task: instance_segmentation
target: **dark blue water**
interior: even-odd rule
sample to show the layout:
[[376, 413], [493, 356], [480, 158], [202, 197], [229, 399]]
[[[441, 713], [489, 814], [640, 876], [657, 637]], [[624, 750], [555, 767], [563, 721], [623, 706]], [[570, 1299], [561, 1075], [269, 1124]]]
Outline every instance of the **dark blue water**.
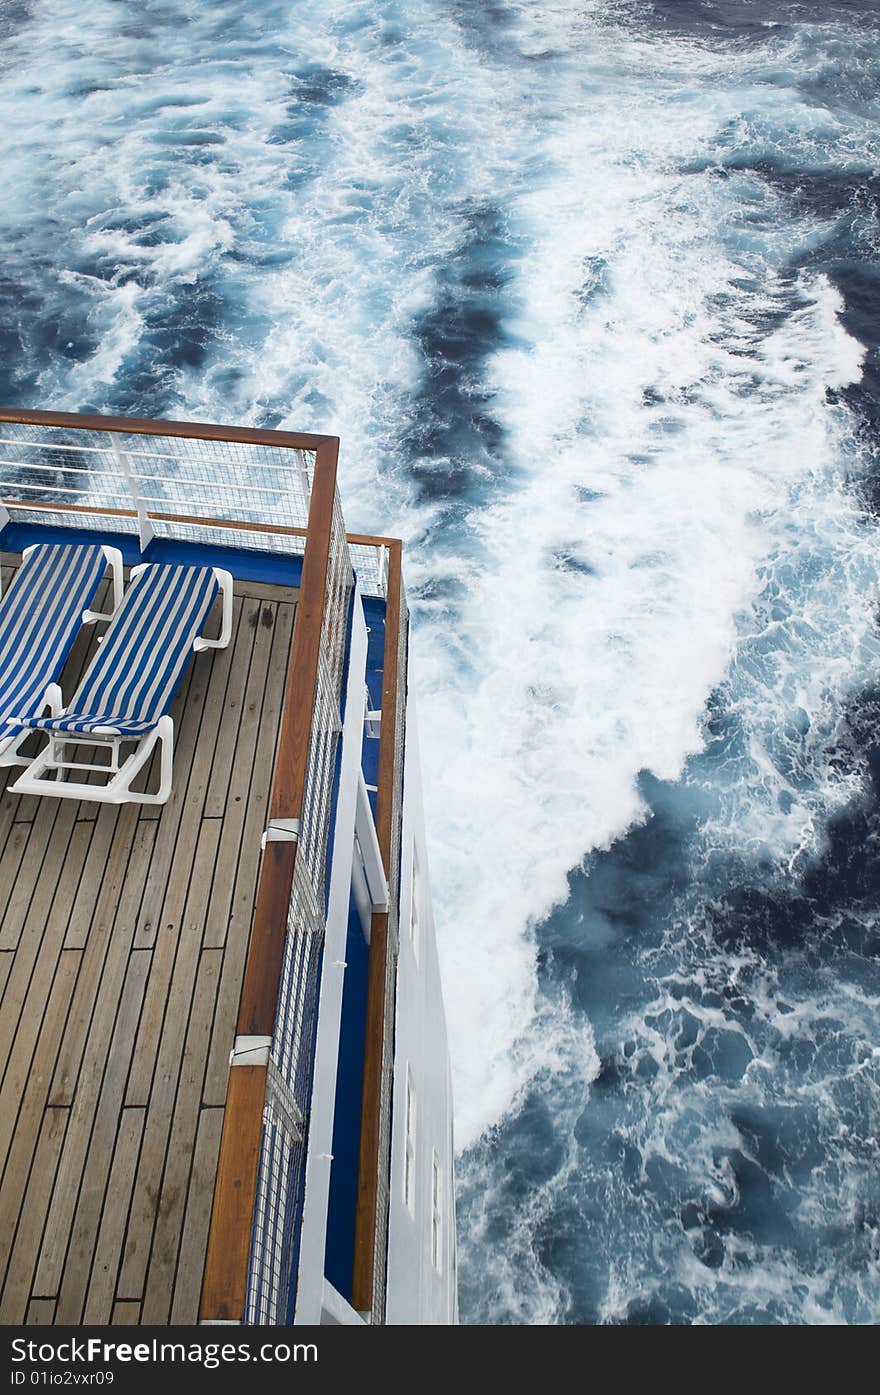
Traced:
[[459, 1133], [462, 1317], [478, 1322], [874, 1322], [880, 1313], [878, 857], [878, 322], [878, 14], [875, 4], [703, 0], [333, 1], [317, 10], [268, 0], [94, 0], [86, 30], [77, 0], [6, 4], [0, 15], [0, 115], [5, 133], [0, 238], [0, 397], [11, 403], [339, 431], [348, 523], [406, 536], [434, 887], [454, 1056]]

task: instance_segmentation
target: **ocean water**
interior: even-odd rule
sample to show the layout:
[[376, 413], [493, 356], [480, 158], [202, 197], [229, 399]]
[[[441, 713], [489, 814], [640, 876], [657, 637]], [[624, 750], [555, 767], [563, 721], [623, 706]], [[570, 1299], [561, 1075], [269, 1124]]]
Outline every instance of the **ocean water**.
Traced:
[[878, 253], [880, 17], [876, 4], [698, 0], [330, 0], [320, 8], [271, 0], [92, 0], [87, 26], [79, 0], [7, 0], [1, 8], [0, 397], [9, 403], [332, 430], [343, 437], [342, 488], [349, 525], [406, 538], [431, 859], [457, 1094], [461, 1303], [464, 1321], [519, 1323], [870, 1323], [880, 1318], [880, 762]]

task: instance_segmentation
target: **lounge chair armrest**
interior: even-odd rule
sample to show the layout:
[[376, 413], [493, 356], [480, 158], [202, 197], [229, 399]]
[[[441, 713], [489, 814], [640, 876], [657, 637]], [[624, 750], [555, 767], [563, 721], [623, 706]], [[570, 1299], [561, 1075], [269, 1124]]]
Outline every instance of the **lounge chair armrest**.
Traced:
[[111, 574], [112, 598], [112, 605], [109, 612], [102, 612], [89, 609], [85, 610], [82, 615], [83, 624], [92, 624], [99, 621], [112, 619], [122, 599], [124, 590], [123, 571], [123, 561], [121, 551], [114, 547], [107, 545], [102, 545], [102, 550]]
[[226, 570], [214, 568], [214, 574], [217, 581], [222, 600], [221, 632], [219, 637], [215, 640], [211, 640], [200, 637], [196, 638], [193, 644], [193, 648], [196, 653], [211, 649], [222, 649], [228, 646], [232, 635], [233, 583], [232, 575]]
[[60, 685], [56, 683], [51, 683], [47, 687], [44, 697], [45, 705], [49, 708], [50, 714], [54, 719], [62, 714], [64, 704], [62, 691]]

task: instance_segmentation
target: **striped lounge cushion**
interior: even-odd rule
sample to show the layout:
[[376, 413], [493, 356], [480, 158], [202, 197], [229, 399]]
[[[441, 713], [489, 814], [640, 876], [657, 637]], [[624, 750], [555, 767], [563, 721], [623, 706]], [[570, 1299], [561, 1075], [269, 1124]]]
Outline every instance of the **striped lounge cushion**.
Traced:
[[153, 729], [168, 709], [218, 589], [213, 569], [171, 564], [151, 564], [134, 578], [83, 680], [61, 717], [32, 720], [27, 725], [49, 730], [137, 737]]
[[100, 545], [75, 546], [56, 544], [39, 544], [24, 558], [11, 584], [0, 601], [0, 741], [26, 724], [18, 718], [31, 718], [43, 710], [46, 687], [59, 678], [82, 622], [82, 613], [92, 604], [107, 563]]

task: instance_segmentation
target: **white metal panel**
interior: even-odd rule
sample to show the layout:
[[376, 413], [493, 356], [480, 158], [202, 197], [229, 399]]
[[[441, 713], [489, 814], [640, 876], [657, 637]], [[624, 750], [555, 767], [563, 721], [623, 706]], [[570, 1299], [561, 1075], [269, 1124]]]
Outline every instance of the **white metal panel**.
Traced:
[[362, 772], [358, 784], [358, 789], [355, 827], [362, 861], [371, 899], [371, 910], [375, 912], [387, 912], [389, 907], [388, 898], [389, 893], [372, 810], [364, 778]]
[[328, 1281], [324, 1278], [321, 1318], [321, 1325], [365, 1325], [365, 1320], [338, 1292]]
[[[395, 1324], [451, 1323], [457, 1321], [452, 1094], [445, 1017], [429, 884], [416, 719], [411, 692], [407, 712], [400, 916], [400, 946], [397, 993], [386, 1321]], [[412, 1210], [405, 1204], [406, 1095], [408, 1071], [416, 1093]], [[440, 1219], [439, 1270], [432, 1261], [433, 1193], [433, 1162], [435, 1153], [440, 1171]], [[419, 897], [417, 945], [411, 934], [415, 850], [418, 872], [415, 880]]]
[[341, 755], [340, 776], [335, 823], [323, 967], [318, 1012], [318, 1019], [295, 1314], [297, 1324], [317, 1324], [321, 1321], [335, 1095], [354, 840], [363, 735], [363, 697], [367, 652], [367, 635], [359, 588], [355, 592]]

